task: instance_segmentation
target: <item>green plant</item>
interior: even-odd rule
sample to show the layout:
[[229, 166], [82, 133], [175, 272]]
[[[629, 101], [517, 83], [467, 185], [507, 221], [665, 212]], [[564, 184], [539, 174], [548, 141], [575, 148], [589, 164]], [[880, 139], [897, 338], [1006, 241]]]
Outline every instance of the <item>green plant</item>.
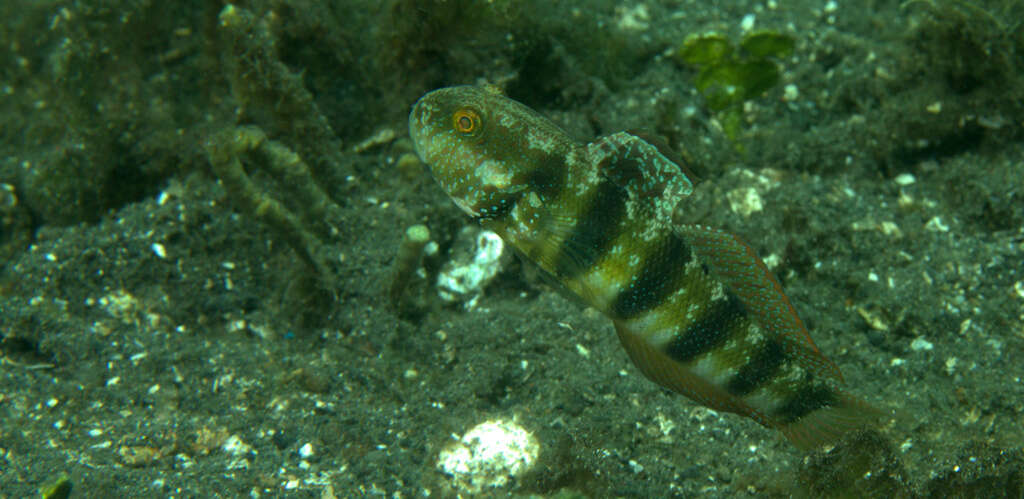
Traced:
[[675, 55], [682, 63], [700, 69], [694, 84], [704, 97], [709, 109], [718, 114], [726, 133], [732, 139], [736, 139], [742, 122], [742, 104], [763, 94], [777, 85], [780, 79], [779, 64], [775, 61], [791, 53], [795, 44], [794, 37], [773, 31], [758, 31], [745, 35], [738, 45], [734, 45], [726, 36], [715, 32], [691, 35], [683, 43]]

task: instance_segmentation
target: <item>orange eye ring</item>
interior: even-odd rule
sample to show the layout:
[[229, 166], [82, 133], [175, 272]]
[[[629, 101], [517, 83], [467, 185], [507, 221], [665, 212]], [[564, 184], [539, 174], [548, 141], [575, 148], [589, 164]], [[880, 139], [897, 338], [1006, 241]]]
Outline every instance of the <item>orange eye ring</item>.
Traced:
[[462, 134], [472, 134], [478, 132], [481, 125], [481, 120], [480, 116], [474, 109], [464, 108], [456, 111], [453, 115], [453, 128], [458, 132]]

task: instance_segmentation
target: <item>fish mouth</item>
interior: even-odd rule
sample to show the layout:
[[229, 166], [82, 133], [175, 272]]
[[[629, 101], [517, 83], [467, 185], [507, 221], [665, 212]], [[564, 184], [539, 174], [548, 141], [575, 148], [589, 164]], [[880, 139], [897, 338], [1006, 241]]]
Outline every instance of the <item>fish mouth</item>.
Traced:
[[416, 101], [410, 113], [409, 121], [411, 130], [415, 127], [421, 127], [426, 123], [429, 118], [429, 113], [428, 104], [424, 102], [425, 96]]
[[429, 119], [429, 113], [428, 106], [424, 104], [422, 97], [414, 105], [409, 116], [409, 134], [412, 141], [415, 151], [422, 161], [427, 161], [423, 149], [426, 137], [427, 120]]
[[435, 125], [433, 122], [439, 109], [433, 97], [436, 91], [427, 94], [420, 98], [413, 106], [409, 116], [409, 135], [413, 142], [415, 150], [422, 160], [427, 162], [429, 153], [427, 145], [431, 142], [431, 138], [434, 134]]

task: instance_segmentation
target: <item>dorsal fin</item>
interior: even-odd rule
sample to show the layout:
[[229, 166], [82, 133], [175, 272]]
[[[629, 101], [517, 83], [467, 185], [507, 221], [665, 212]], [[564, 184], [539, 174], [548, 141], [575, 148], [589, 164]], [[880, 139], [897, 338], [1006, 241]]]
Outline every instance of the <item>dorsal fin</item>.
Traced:
[[700, 183], [706, 175], [688, 153], [684, 150], [678, 150], [670, 146], [665, 138], [655, 133], [644, 130], [631, 129], [626, 131], [636, 136], [652, 145], [664, 156], [678, 165], [685, 176], [690, 180], [693, 185]]
[[753, 318], [771, 334], [782, 340], [788, 353], [794, 357], [802, 366], [817, 375], [841, 381], [842, 377], [838, 367], [820, 352], [811, 339], [808, 332], [775, 278], [751, 247], [736, 236], [726, 232], [697, 225], [681, 225], [676, 230], [692, 246], [702, 262], [708, 265], [713, 275], [729, 287], [743, 303]]
[[664, 220], [666, 224], [671, 220], [672, 211], [681, 199], [692, 194], [694, 183], [683, 171], [683, 167], [666, 156], [655, 146], [634, 134], [626, 132], [618, 132], [601, 138], [587, 145], [589, 163], [597, 169], [600, 175], [622, 189], [642, 212], [659, 220]]

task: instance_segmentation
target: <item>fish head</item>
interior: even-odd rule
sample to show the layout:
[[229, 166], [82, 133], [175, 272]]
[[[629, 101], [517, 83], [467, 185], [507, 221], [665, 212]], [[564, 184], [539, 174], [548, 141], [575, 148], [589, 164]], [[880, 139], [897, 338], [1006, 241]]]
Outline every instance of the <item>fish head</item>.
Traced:
[[417, 154], [429, 166], [434, 177], [445, 191], [465, 213], [476, 218], [486, 217], [509, 207], [530, 185], [530, 174], [541, 165], [550, 165], [545, 159], [564, 155], [571, 142], [563, 132], [529, 108], [483, 87], [459, 86], [440, 89], [427, 93], [413, 106], [409, 119], [409, 132]]

